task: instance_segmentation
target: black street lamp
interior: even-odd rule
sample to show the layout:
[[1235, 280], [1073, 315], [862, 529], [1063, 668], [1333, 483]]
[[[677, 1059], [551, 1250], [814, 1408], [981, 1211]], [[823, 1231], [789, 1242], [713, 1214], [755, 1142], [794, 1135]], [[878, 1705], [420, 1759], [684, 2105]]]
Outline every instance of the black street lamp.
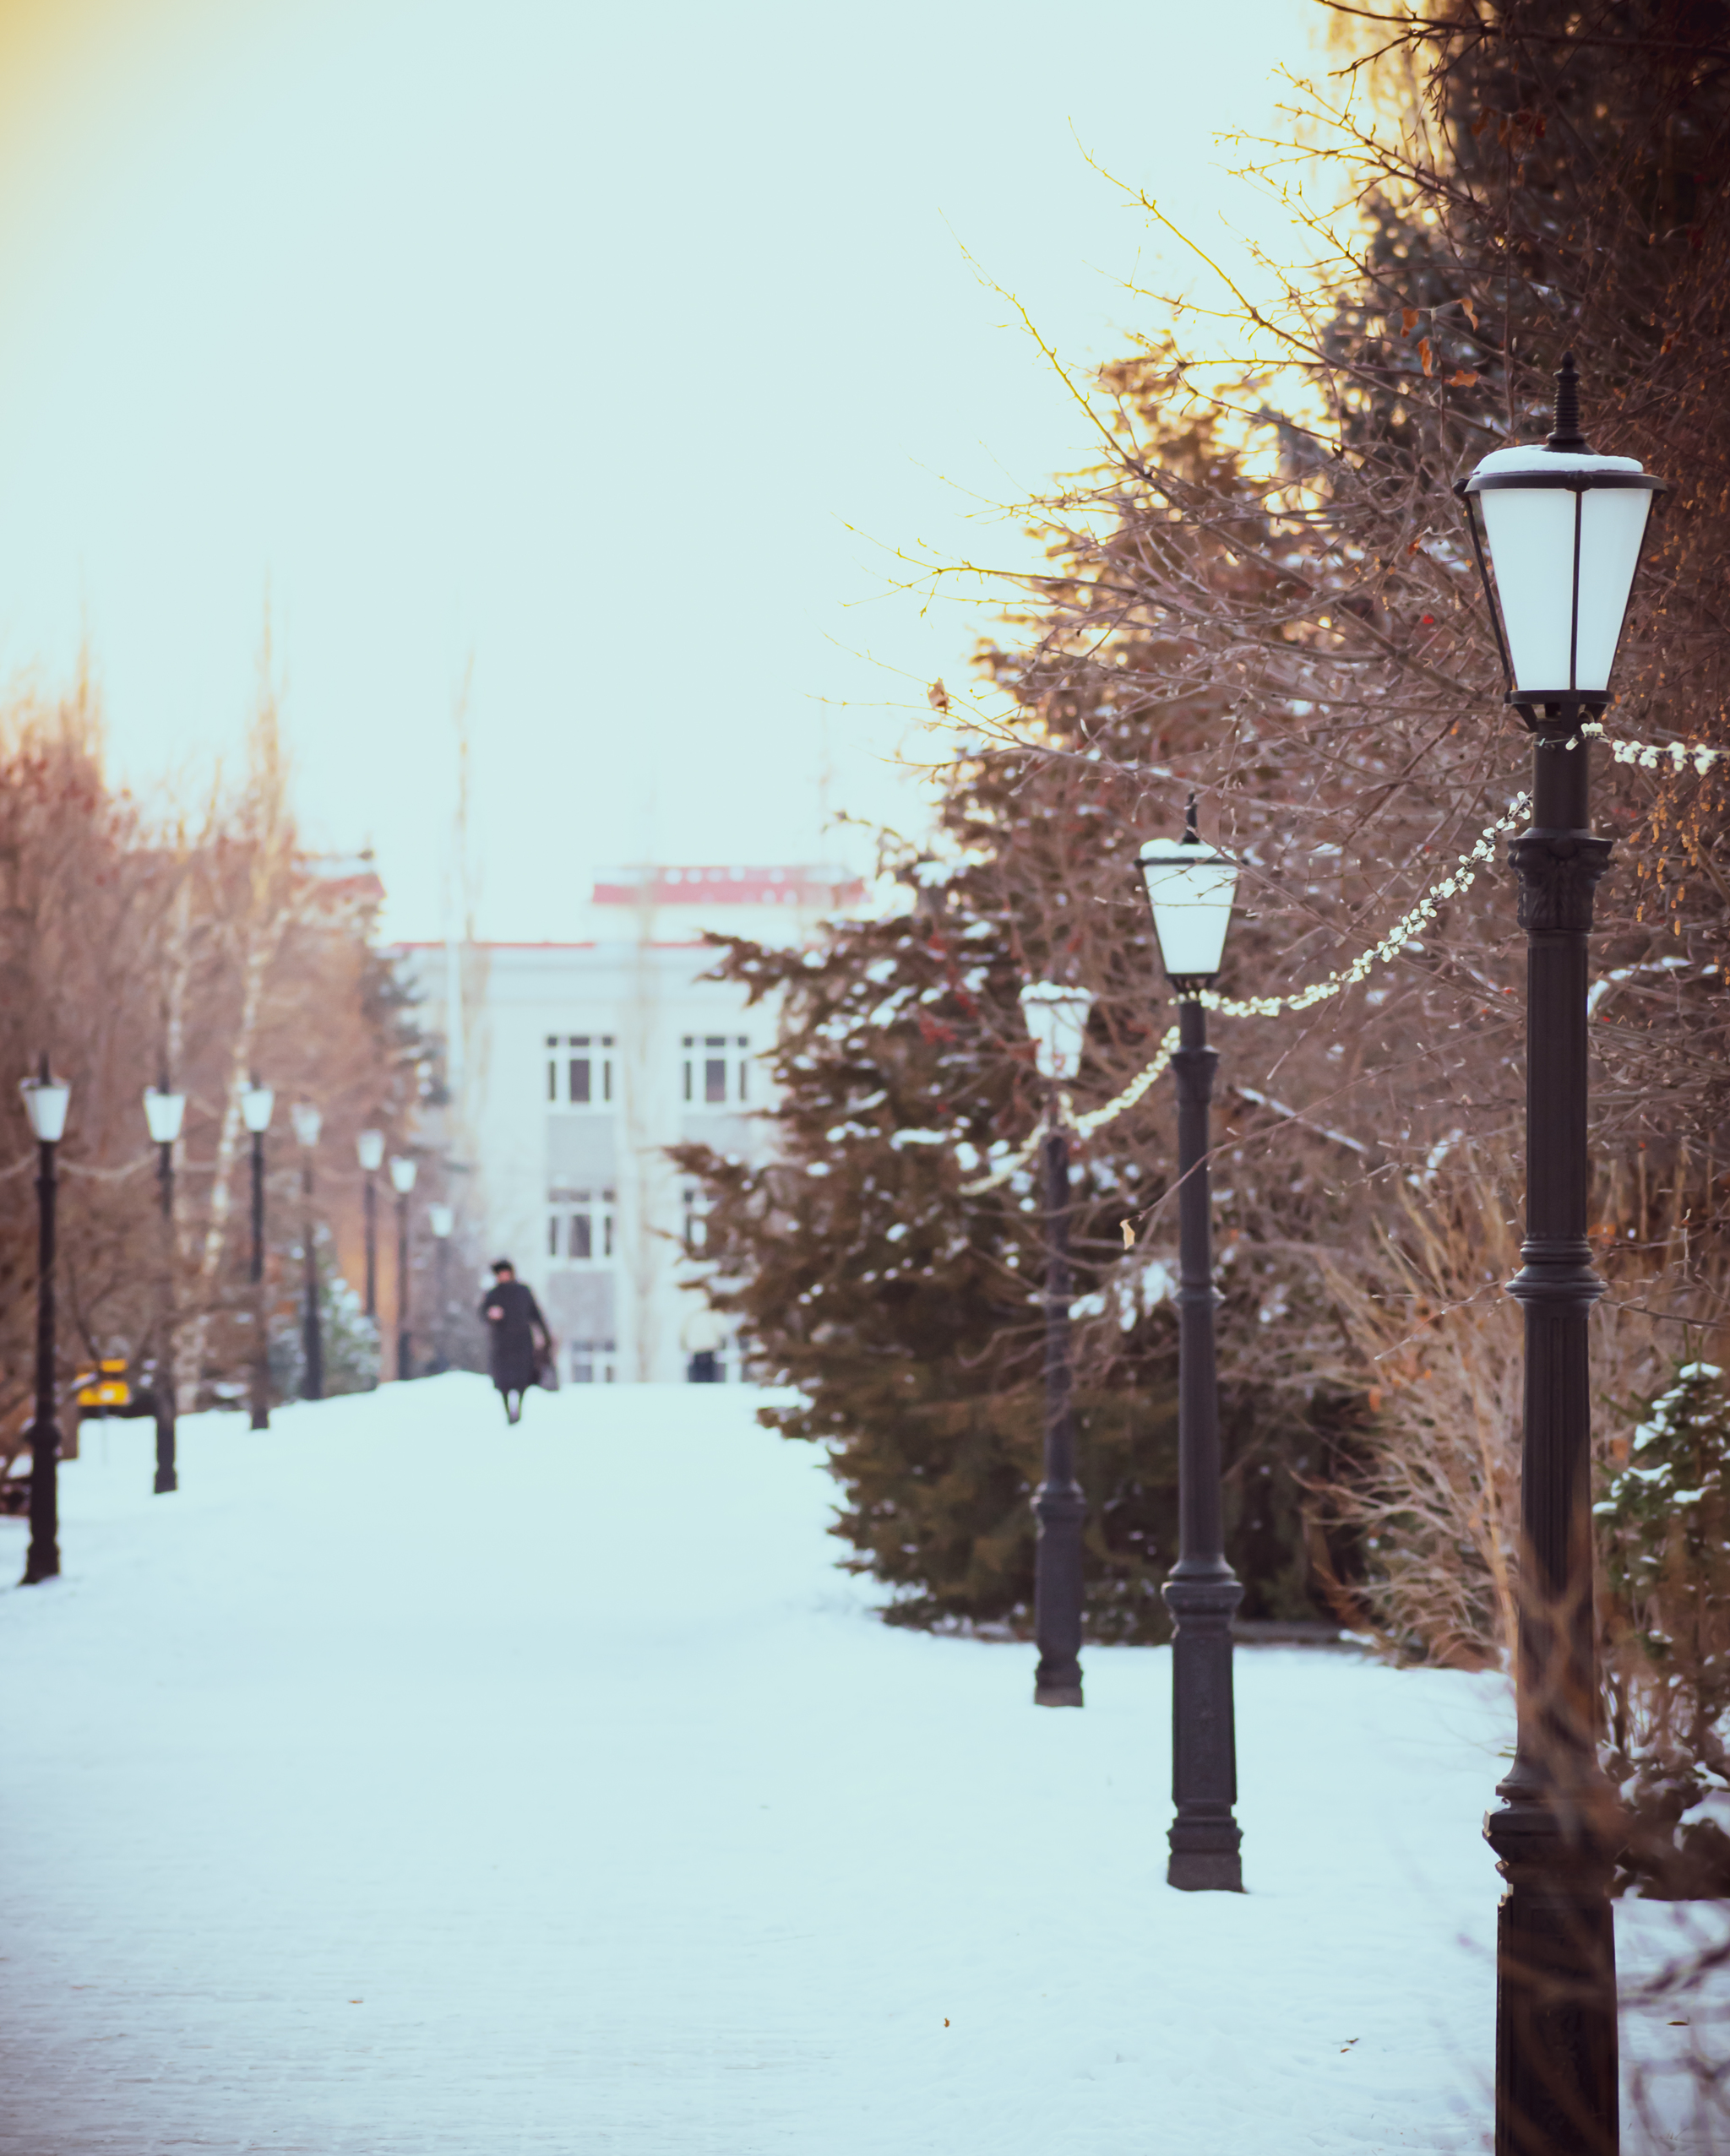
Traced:
[[356, 1138], [356, 1154], [365, 1178], [363, 1190], [365, 1272], [364, 1314], [375, 1322], [378, 1315], [377, 1290], [376, 1181], [378, 1171], [384, 1161], [386, 1141], [384, 1132], [371, 1128], [362, 1131]]
[[1046, 1403], [1042, 1479], [1031, 1500], [1036, 1519], [1036, 1637], [1038, 1648], [1034, 1698], [1036, 1705], [1080, 1707], [1084, 1703], [1080, 1654], [1083, 1621], [1082, 1529], [1086, 1500], [1075, 1476], [1069, 1308], [1073, 1291], [1069, 1245], [1071, 1174], [1064, 1091], [1079, 1073], [1091, 1001], [1090, 991], [1047, 981], [1030, 984], [1020, 991], [1020, 1002], [1042, 1075], [1049, 1087], [1047, 1128], [1042, 1148], [1045, 1190], [1046, 1274], [1044, 1290]]
[[313, 1157], [322, 1126], [322, 1112], [312, 1103], [296, 1102], [291, 1111], [296, 1138], [302, 1149], [304, 1296], [302, 1322], [303, 1371], [302, 1397], [310, 1402], [324, 1398], [324, 1360], [313, 1204]]
[[428, 1225], [435, 1239], [436, 1252], [435, 1290], [438, 1309], [435, 1359], [432, 1368], [436, 1375], [449, 1371], [449, 1306], [448, 1273], [449, 1241], [454, 1225], [454, 1209], [446, 1203], [432, 1203], [427, 1207]]
[[275, 1095], [271, 1089], [259, 1085], [255, 1075], [239, 1099], [243, 1124], [251, 1136], [251, 1260], [252, 1317], [254, 1332], [251, 1374], [250, 1427], [255, 1431], [269, 1429], [269, 1346], [264, 1284], [265, 1264], [265, 1169], [264, 1138], [271, 1122]]
[[1179, 1550], [1161, 1592], [1172, 1619], [1172, 1795], [1176, 1817], [1169, 1831], [1168, 1884], [1184, 1890], [1242, 1891], [1241, 1833], [1232, 1811], [1237, 1799], [1232, 1623], [1243, 1590], [1224, 1555], [1218, 1417], [1210, 1208], [1209, 1109], [1217, 1055], [1207, 1044], [1205, 1007], [1199, 999], [1218, 975], [1238, 877], [1235, 865], [1200, 839], [1192, 795], [1182, 839], [1151, 841], [1140, 849], [1140, 862], [1167, 972], [1178, 1001], [1180, 1044], [1172, 1058], [1178, 1099], [1179, 1290]]
[[169, 1494], [177, 1489], [174, 1301], [176, 1290], [173, 1202], [173, 1149], [180, 1136], [184, 1116], [185, 1095], [170, 1090], [165, 1070], [161, 1087], [144, 1089], [144, 1105], [150, 1137], [158, 1148], [158, 1176], [162, 1226], [155, 1388], [155, 1494]]
[[412, 1377], [411, 1344], [410, 1220], [409, 1201], [416, 1177], [416, 1163], [411, 1157], [394, 1156], [389, 1162], [390, 1180], [397, 1196], [398, 1228], [397, 1274], [397, 1323], [395, 1375], [399, 1382]]
[[1595, 885], [1608, 867], [1611, 843], [1589, 829], [1589, 748], [1579, 726], [1603, 706], [1653, 493], [1664, 486], [1632, 459], [1594, 455], [1580, 430], [1577, 377], [1571, 353], [1559, 370], [1554, 428], [1545, 444], [1493, 451], [1456, 490], [1464, 500], [1513, 705], [1533, 736], [1532, 825], [1512, 841], [1509, 856], [1519, 880], [1518, 921], [1526, 932], [1526, 1223], [1521, 1271], [1509, 1286], [1524, 1310], [1525, 1347], [1516, 1756], [1484, 1827], [1506, 1884], [1499, 1914], [1495, 2146], [1499, 2156], [1546, 2156], [1559, 2149], [1612, 2156], [1618, 2144], [1618, 2043], [1613, 1917], [1608, 1893], [1621, 1826], [1613, 1790], [1597, 1765], [1587, 1319], [1603, 1284], [1591, 1265], [1588, 1225], [1586, 952]]
[[70, 1098], [69, 1085], [52, 1077], [46, 1053], [43, 1054], [37, 1075], [20, 1082], [24, 1106], [38, 1149], [38, 1202], [39, 1247], [35, 1414], [30, 1428], [32, 1467], [30, 1500], [30, 1533], [22, 1584], [35, 1583], [59, 1575], [60, 1560], [57, 1541], [57, 1471], [60, 1436], [57, 1418], [54, 1284], [56, 1249], [57, 1149], [64, 1132]]

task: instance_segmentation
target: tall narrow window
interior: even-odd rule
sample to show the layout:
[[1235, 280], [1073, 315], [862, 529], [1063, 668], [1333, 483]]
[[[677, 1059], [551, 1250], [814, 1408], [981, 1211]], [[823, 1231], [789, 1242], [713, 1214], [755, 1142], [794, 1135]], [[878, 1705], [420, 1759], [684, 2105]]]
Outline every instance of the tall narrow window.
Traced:
[[704, 1061], [704, 1097], [705, 1105], [726, 1105], [728, 1094], [726, 1062], [725, 1056], [714, 1054], [714, 1051], [724, 1051], [726, 1044], [725, 1036], [705, 1037], [704, 1046], [709, 1052]]
[[591, 1216], [586, 1209], [572, 1213], [571, 1220], [570, 1257], [574, 1259], [590, 1259], [592, 1255], [592, 1229]]
[[590, 1100], [591, 1063], [590, 1057], [572, 1057], [569, 1063], [569, 1100], [572, 1105], [587, 1105]]
[[[739, 1060], [738, 1069], [738, 1099], [742, 1103], [747, 1100], [748, 1059], [746, 1054], [742, 1052]], [[741, 1052], [748, 1049], [748, 1039], [745, 1036], [738, 1036], [736, 1043]]]

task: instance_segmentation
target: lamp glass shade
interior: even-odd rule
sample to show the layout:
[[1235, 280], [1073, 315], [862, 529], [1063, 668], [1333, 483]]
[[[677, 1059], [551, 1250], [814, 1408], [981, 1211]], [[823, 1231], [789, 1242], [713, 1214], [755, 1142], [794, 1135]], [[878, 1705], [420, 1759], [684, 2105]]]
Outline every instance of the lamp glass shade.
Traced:
[[1538, 700], [1607, 692], [1654, 490], [1640, 483], [1644, 470], [1636, 459], [1559, 452], [1531, 445], [1494, 451], [1482, 460], [1466, 485], [1482, 510], [1516, 692]]
[[172, 1144], [181, 1135], [186, 1102], [184, 1094], [151, 1087], [145, 1089], [143, 1098], [145, 1116], [151, 1141], [158, 1145]]
[[1194, 838], [1150, 840], [1140, 848], [1139, 861], [1167, 973], [1174, 979], [1210, 978], [1219, 973], [1238, 877], [1237, 865], [1210, 844]]
[[63, 1135], [69, 1107], [70, 1089], [68, 1083], [51, 1078], [32, 1077], [21, 1081], [20, 1089], [33, 1134], [39, 1143], [58, 1143]]
[[317, 1144], [322, 1127], [322, 1112], [314, 1104], [296, 1101], [291, 1107], [291, 1115], [296, 1139], [301, 1145], [310, 1149]]
[[375, 1129], [366, 1129], [357, 1134], [356, 1149], [359, 1165], [367, 1173], [376, 1172], [384, 1162], [386, 1141], [384, 1132]]
[[434, 1236], [440, 1240], [447, 1239], [453, 1231], [454, 1218], [453, 1208], [448, 1203], [434, 1203], [428, 1205], [427, 1212], [428, 1224]]
[[411, 1157], [394, 1156], [389, 1162], [389, 1176], [394, 1189], [400, 1195], [406, 1195], [414, 1189], [418, 1164]]
[[274, 1108], [274, 1092], [272, 1089], [255, 1084], [248, 1087], [240, 1094], [240, 1105], [242, 1121], [248, 1132], [256, 1135], [267, 1132], [270, 1126]]
[[1044, 1078], [1053, 1084], [1071, 1083], [1080, 1070], [1092, 996], [1086, 989], [1039, 981], [1023, 987], [1020, 997], [1027, 1029], [1034, 1042], [1038, 1068]]

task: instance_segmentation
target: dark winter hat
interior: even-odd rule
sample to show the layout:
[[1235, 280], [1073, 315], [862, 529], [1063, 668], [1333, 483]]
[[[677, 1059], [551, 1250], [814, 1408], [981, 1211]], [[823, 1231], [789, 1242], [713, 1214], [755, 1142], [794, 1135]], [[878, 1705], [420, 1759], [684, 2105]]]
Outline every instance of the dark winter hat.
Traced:
[[507, 1272], [514, 1274], [515, 1269], [512, 1262], [505, 1258], [501, 1258], [492, 1262], [491, 1268], [495, 1275]]

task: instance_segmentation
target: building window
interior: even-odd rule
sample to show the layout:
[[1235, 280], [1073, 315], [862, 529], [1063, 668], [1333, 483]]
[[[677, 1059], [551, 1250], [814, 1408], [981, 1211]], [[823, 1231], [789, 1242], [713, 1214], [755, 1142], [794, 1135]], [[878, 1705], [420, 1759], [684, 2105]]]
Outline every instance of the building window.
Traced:
[[582, 1109], [611, 1105], [614, 1096], [614, 1035], [547, 1036], [547, 1097], [549, 1104]]
[[617, 1379], [616, 1344], [612, 1340], [602, 1341], [585, 1340], [572, 1342], [569, 1353], [571, 1382], [578, 1383], [612, 1382]]
[[579, 1265], [611, 1262], [615, 1253], [615, 1192], [610, 1189], [596, 1192], [556, 1188], [549, 1195], [548, 1253], [556, 1263]]
[[701, 1255], [706, 1246], [706, 1218], [708, 1202], [705, 1194], [694, 1188], [686, 1187], [682, 1193], [683, 1246], [687, 1253], [694, 1257]]
[[699, 1064], [702, 1101], [705, 1106], [725, 1106], [733, 1100], [743, 1103], [748, 1099], [749, 1040], [748, 1036], [683, 1036], [683, 1094], [685, 1102], [695, 1105]]

